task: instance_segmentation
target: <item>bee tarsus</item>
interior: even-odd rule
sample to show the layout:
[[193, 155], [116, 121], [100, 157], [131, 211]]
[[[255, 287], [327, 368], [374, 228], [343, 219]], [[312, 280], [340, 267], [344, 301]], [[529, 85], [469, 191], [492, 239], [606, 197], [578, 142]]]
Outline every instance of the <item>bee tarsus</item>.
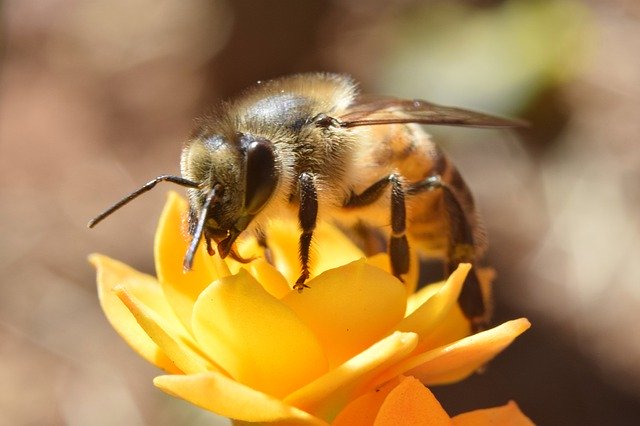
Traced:
[[[468, 274], [463, 285], [458, 301], [460, 308], [465, 316], [470, 322], [471, 328], [474, 333], [485, 329], [488, 323], [487, 312], [487, 308], [485, 300], [487, 296], [484, 293], [475, 267]], [[452, 270], [458, 265], [454, 263], [448, 266]]]

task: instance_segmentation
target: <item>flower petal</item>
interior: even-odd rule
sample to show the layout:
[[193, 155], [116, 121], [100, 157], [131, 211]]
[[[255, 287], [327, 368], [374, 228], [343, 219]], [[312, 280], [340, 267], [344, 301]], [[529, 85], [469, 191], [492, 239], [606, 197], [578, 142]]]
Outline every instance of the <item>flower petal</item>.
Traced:
[[274, 396], [283, 396], [327, 372], [327, 363], [323, 350], [315, 336], [290, 308], [268, 293], [263, 288], [246, 270], [242, 269], [238, 274], [217, 280], [201, 293], [194, 307], [192, 324], [194, 333], [201, 347], [223, 368], [241, 383]]
[[379, 410], [388, 394], [400, 383], [402, 377], [397, 377], [389, 381], [380, 387], [369, 391], [351, 401], [338, 415], [332, 423], [332, 426], [369, 426], [373, 425]]
[[370, 391], [353, 400], [336, 418], [331, 426], [365, 426], [426, 425], [450, 425], [452, 421], [431, 392], [414, 377], [400, 377], [392, 379], [381, 387]]
[[[316, 276], [327, 270], [364, 257], [364, 253], [342, 233], [331, 224], [324, 222], [318, 222], [313, 236], [312, 277]], [[267, 234], [270, 249], [273, 255], [275, 266], [284, 276], [289, 283], [294, 284], [302, 271], [298, 254], [298, 245], [301, 231], [292, 225], [295, 222], [275, 220], [269, 223], [267, 227]]]
[[411, 357], [399, 363], [376, 379], [375, 383], [383, 383], [390, 378], [403, 374], [415, 376], [426, 385], [444, 384], [458, 381], [468, 376], [493, 358], [504, 349], [519, 335], [530, 327], [529, 321], [524, 318], [509, 321], [492, 329], [484, 331], [455, 342]]
[[418, 336], [414, 333], [407, 333], [395, 332], [365, 350], [343, 364], [289, 395], [283, 401], [325, 419], [329, 419], [334, 416], [350, 401], [371, 388], [370, 383], [372, 379], [410, 354], [418, 343]]
[[327, 425], [323, 421], [294, 407], [289, 406], [278, 399], [237, 382], [221, 374], [214, 372], [186, 375], [175, 375], [159, 376], [154, 379], [154, 384], [165, 392], [188, 401], [202, 408], [230, 418], [250, 422], [294, 424], [307, 425]]
[[348, 237], [334, 226], [327, 222], [320, 222], [314, 232], [314, 244], [317, 250], [317, 258], [314, 263], [314, 275], [316, 276], [331, 269], [336, 268], [352, 261], [365, 257], [365, 255]]
[[148, 361], [165, 371], [176, 374], [181, 372], [140, 326], [132, 314], [117, 296], [113, 290], [117, 285], [124, 285], [128, 290], [156, 312], [179, 326], [179, 322], [165, 299], [159, 284], [153, 277], [139, 272], [122, 263], [102, 255], [95, 254], [90, 256], [89, 260], [97, 268], [97, 283], [99, 300], [105, 315], [113, 327], [136, 352]]
[[[409, 272], [403, 276], [405, 290], [408, 296], [414, 294], [418, 285], [419, 273], [420, 273], [419, 254], [414, 250], [410, 250], [410, 265]], [[378, 253], [367, 258], [368, 263], [381, 269], [391, 274], [390, 261], [389, 257], [387, 253]]]
[[535, 424], [522, 412], [514, 401], [511, 401], [504, 406], [486, 409], [477, 410], [461, 414], [453, 417], [453, 425], [458, 426], [532, 426]]
[[220, 369], [210, 362], [200, 351], [190, 335], [182, 326], [176, 327], [138, 300], [122, 286], [118, 286], [114, 290], [116, 294], [133, 315], [138, 323], [151, 338], [174, 363], [178, 369], [187, 374], [216, 370]]
[[183, 260], [189, 244], [185, 229], [181, 225], [188, 212], [188, 206], [186, 200], [174, 192], [170, 192], [159, 221], [154, 244], [156, 272], [167, 300], [185, 327], [191, 331], [191, 319], [193, 306], [199, 294], [213, 281], [219, 277], [213, 264], [202, 243], [196, 253], [192, 271], [183, 272]]
[[300, 261], [298, 256], [299, 230], [292, 226], [292, 222], [277, 220], [271, 220], [267, 226], [265, 231], [268, 236], [268, 244], [271, 252], [274, 265], [279, 272], [283, 275], [288, 283], [295, 283], [300, 274]]
[[471, 334], [470, 322], [464, 315], [458, 304], [455, 304], [444, 317], [440, 322], [419, 344], [417, 351], [423, 352], [449, 344], [467, 337]]
[[392, 276], [376, 267], [368, 265], [364, 258], [343, 266], [329, 270], [308, 282], [309, 288], [300, 293], [291, 291], [282, 301], [294, 310], [299, 317], [316, 335], [326, 352], [330, 369], [341, 364], [388, 334], [403, 317], [406, 303], [406, 294], [402, 283]]
[[451, 419], [429, 389], [424, 386], [420, 381], [412, 377], [405, 377], [398, 386], [393, 389], [385, 399], [376, 417], [374, 425], [379, 426], [412, 425], [437, 426], [444, 426], [451, 425]]
[[405, 316], [408, 316], [421, 306], [430, 298], [438, 292], [447, 281], [441, 281], [439, 282], [432, 283], [423, 287], [416, 292], [408, 296], [407, 305]]
[[409, 331], [417, 333], [421, 338], [421, 343], [426, 341], [427, 336], [436, 329], [446, 316], [457, 303], [457, 300], [468, 272], [471, 268], [471, 264], [460, 264], [457, 268], [449, 277], [444, 285], [421, 305], [399, 323], [397, 330], [402, 331]]
[[251, 274], [263, 287], [270, 294], [278, 299], [282, 299], [286, 295], [292, 291], [283, 275], [263, 258], [258, 258], [246, 265], [244, 265]]
[[[439, 322], [434, 329], [422, 338], [418, 348], [422, 352], [457, 341], [471, 334], [471, 326], [469, 321], [464, 315], [460, 309], [459, 304], [455, 303]], [[412, 294], [408, 298], [407, 302], [406, 317], [412, 315], [415, 311], [426, 303], [431, 297], [436, 295], [448, 281], [452, 287], [457, 286], [457, 282], [449, 280], [428, 285], [417, 292]], [[451, 288], [447, 291], [451, 292], [455, 288]], [[480, 268], [479, 273], [483, 270]], [[443, 293], [442, 299], [445, 298]]]

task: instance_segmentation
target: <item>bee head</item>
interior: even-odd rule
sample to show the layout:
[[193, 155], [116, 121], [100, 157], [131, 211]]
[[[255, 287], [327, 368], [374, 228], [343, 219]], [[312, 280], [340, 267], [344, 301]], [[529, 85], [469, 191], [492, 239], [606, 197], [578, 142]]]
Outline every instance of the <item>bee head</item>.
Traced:
[[257, 214], [264, 208], [276, 189], [279, 178], [279, 169], [276, 163], [276, 155], [272, 141], [246, 133], [238, 133], [231, 140], [220, 136], [197, 138], [185, 147], [182, 158], [182, 171], [184, 176], [202, 184], [199, 188], [189, 189], [190, 210], [189, 221], [189, 230], [194, 239], [185, 259], [185, 268], [190, 269], [193, 255], [200, 239], [203, 235], [207, 240], [212, 239], [217, 243], [218, 251], [223, 258], [229, 254], [236, 239], [249, 225]]

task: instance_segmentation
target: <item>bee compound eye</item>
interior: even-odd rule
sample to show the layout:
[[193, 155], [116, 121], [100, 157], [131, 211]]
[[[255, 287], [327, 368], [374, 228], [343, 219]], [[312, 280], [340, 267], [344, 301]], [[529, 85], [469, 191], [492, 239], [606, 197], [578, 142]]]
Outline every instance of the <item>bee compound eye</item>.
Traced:
[[275, 189], [278, 177], [275, 161], [275, 156], [273, 144], [269, 140], [263, 139], [255, 139], [249, 143], [246, 152], [246, 177], [245, 200], [245, 207], [248, 212], [253, 215], [257, 214], [264, 206], [271, 196]]

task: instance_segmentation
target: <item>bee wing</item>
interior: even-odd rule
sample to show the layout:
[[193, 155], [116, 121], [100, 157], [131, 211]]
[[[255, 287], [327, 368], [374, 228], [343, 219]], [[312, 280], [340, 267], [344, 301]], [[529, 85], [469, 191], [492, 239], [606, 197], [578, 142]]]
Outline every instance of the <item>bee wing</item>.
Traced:
[[439, 105], [421, 100], [408, 100], [393, 98], [364, 96], [357, 99], [347, 111], [337, 118], [342, 127], [351, 127], [390, 124], [416, 123], [421, 124], [498, 128], [526, 127], [527, 123], [523, 121], [508, 119], [460, 108]]

